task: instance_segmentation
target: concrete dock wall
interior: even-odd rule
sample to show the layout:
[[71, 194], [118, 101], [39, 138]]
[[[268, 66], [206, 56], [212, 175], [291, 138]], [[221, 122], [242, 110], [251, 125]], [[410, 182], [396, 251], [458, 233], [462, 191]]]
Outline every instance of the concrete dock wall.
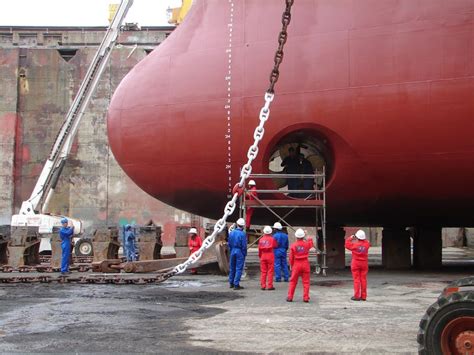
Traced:
[[15, 169], [14, 165], [15, 157], [15, 137], [17, 117], [17, 77], [19, 53], [17, 48], [0, 49], [0, 76], [1, 80], [0, 91], [0, 160], [1, 164], [0, 173], [0, 224], [8, 224], [10, 221], [10, 217], [13, 211], [14, 191], [14, 179]]
[[[0, 156], [2, 167], [0, 171], [0, 224], [9, 224], [12, 213], [17, 213], [22, 201], [29, 197], [62, 122], [104, 34], [105, 28], [53, 28], [0, 28], [0, 75], [2, 79], [0, 89]], [[140, 31], [127, 31], [122, 33], [81, 123], [70, 156], [59, 183], [56, 194], [50, 203], [49, 212], [83, 219], [86, 233], [90, 233], [99, 226], [146, 222], [152, 220], [164, 228], [163, 242], [171, 245], [174, 241], [175, 225], [180, 224], [190, 224], [192, 216], [162, 203], [144, 193], [128, 178], [117, 164], [108, 146], [106, 120], [107, 108], [114, 90], [130, 69], [165, 39], [172, 28], [147, 28]]]

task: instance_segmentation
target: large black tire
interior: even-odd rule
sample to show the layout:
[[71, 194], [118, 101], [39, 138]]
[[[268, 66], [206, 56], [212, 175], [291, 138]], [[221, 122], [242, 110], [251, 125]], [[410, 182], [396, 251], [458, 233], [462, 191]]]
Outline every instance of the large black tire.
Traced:
[[91, 240], [87, 239], [81, 239], [76, 242], [74, 250], [76, 256], [92, 256], [93, 254], [93, 248]]
[[[474, 317], [474, 291], [460, 292], [453, 293], [447, 296], [440, 296], [436, 302], [429, 307], [419, 324], [419, 330], [417, 338], [419, 346], [419, 354], [428, 355], [434, 354], [438, 355], [442, 355], [442, 342], [441, 335], [446, 326], [452, 321], [458, 318], [465, 317]], [[464, 329], [467, 330], [474, 330], [472, 329]]]

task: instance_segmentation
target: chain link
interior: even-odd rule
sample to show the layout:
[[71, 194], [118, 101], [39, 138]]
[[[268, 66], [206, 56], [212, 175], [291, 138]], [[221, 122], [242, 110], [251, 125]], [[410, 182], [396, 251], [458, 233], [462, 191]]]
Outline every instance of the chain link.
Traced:
[[274, 67], [270, 75], [270, 85], [267, 91], [269, 93], [274, 93], [274, 87], [279, 77], [280, 72], [279, 71], [279, 67], [283, 59], [284, 54], [283, 49], [288, 37], [287, 28], [291, 20], [291, 8], [295, 0], [286, 0], [286, 7], [283, 13], [282, 18], [282, 28], [279, 35], [278, 41], [279, 45], [274, 57]]
[[[274, 87], [279, 77], [279, 66], [283, 59], [283, 49], [287, 39], [287, 28], [291, 20], [291, 10], [294, 0], [286, 0], [286, 7], [282, 17], [282, 29], [279, 35], [278, 41], [279, 45], [274, 57], [274, 67], [271, 72], [270, 79], [270, 86], [264, 96], [265, 105], [260, 109], [259, 119], [260, 121], [254, 132], [254, 142], [249, 148], [247, 154], [248, 162], [243, 165], [240, 176], [239, 187], [244, 187], [245, 183], [252, 171], [252, 163], [258, 154], [258, 144], [263, 139], [265, 122], [270, 118], [270, 105], [274, 98]], [[204, 241], [200, 249], [194, 253], [184, 262], [173, 269], [164, 276], [166, 279], [177, 274], [183, 273], [187, 268], [197, 262], [202, 256], [205, 250], [209, 249], [213, 244], [217, 235], [226, 227], [227, 218], [234, 212], [239, 193], [235, 192], [231, 200], [226, 205], [224, 209], [224, 214], [222, 218], [218, 220], [214, 226], [213, 231]]]

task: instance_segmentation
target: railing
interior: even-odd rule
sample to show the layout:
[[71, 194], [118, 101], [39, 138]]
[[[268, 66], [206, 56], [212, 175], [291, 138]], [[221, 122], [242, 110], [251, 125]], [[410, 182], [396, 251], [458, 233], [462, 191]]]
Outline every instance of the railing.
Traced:
[[[279, 220], [290, 229], [295, 230], [287, 221], [287, 217], [297, 209], [304, 208], [308, 208], [315, 209], [316, 244], [315, 247], [317, 252], [316, 267], [316, 274], [322, 272], [325, 277], [326, 275], [326, 178], [325, 169], [321, 172], [317, 172], [313, 174], [295, 174], [281, 173], [259, 174], [251, 174], [248, 179], [313, 179], [313, 189], [273, 189], [257, 189], [253, 190], [257, 195], [251, 199], [245, 198], [248, 194], [249, 190], [245, 189], [240, 201], [241, 211], [240, 215], [245, 218], [247, 208], [265, 208]], [[279, 208], [291, 209], [285, 215], [281, 216], [273, 210]], [[271, 199], [266, 199], [262, 198], [262, 194], [272, 194]], [[322, 250], [319, 250], [319, 238], [322, 237]], [[282, 194], [279, 196], [275, 194]]]

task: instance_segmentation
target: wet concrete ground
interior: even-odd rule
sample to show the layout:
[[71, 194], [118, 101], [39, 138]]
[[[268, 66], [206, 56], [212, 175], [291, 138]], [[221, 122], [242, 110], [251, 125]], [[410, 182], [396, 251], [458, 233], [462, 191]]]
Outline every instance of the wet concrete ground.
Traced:
[[258, 281], [259, 274], [254, 263], [250, 261], [247, 277], [242, 283], [246, 290], [235, 291], [228, 288], [226, 277], [213, 275], [179, 276], [159, 285], [76, 285], [70, 284], [0, 285], [0, 352], [73, 352], [132, 353], [245, 352], [278, 353], [297, 352], [330, 352], [371, 353], [394, 352], [417, 353], [416, 336], [419, 322], [427, 307], [434, 301], [444, 286], [450, 281], [473, 273], [472, 269], [448, 268], [442, 272], [389, 272], [373, 268], [369, 273], [368, 302], [351, 302], [352, 284], [349, 269], [338, 273], [332, 272], [326, 278], [312, 275], [311, 303], [302, 303], [300, 284], [292, 304], [285, 301], [288, 283], [276, 283], [276, 291], [261, 291]]
[[[207, 317], [212, 317], [226, 310], [211, 305], [237, 299], [240, 295], [214, 290], [204, 292], [207, 283], [180, 278], [165, 285], [142, 286], [128, 285], [123, 286], [103, 285], [7, 285], [0, 288], [0, 352], [103, 352], [107, 353], [182, 352], [205, 350], [206, 349], [188, 343], [190, 328], [184, 323], [189, 320], [199, 321]], [[176, 287], [184, 282], [185, 286]]]

